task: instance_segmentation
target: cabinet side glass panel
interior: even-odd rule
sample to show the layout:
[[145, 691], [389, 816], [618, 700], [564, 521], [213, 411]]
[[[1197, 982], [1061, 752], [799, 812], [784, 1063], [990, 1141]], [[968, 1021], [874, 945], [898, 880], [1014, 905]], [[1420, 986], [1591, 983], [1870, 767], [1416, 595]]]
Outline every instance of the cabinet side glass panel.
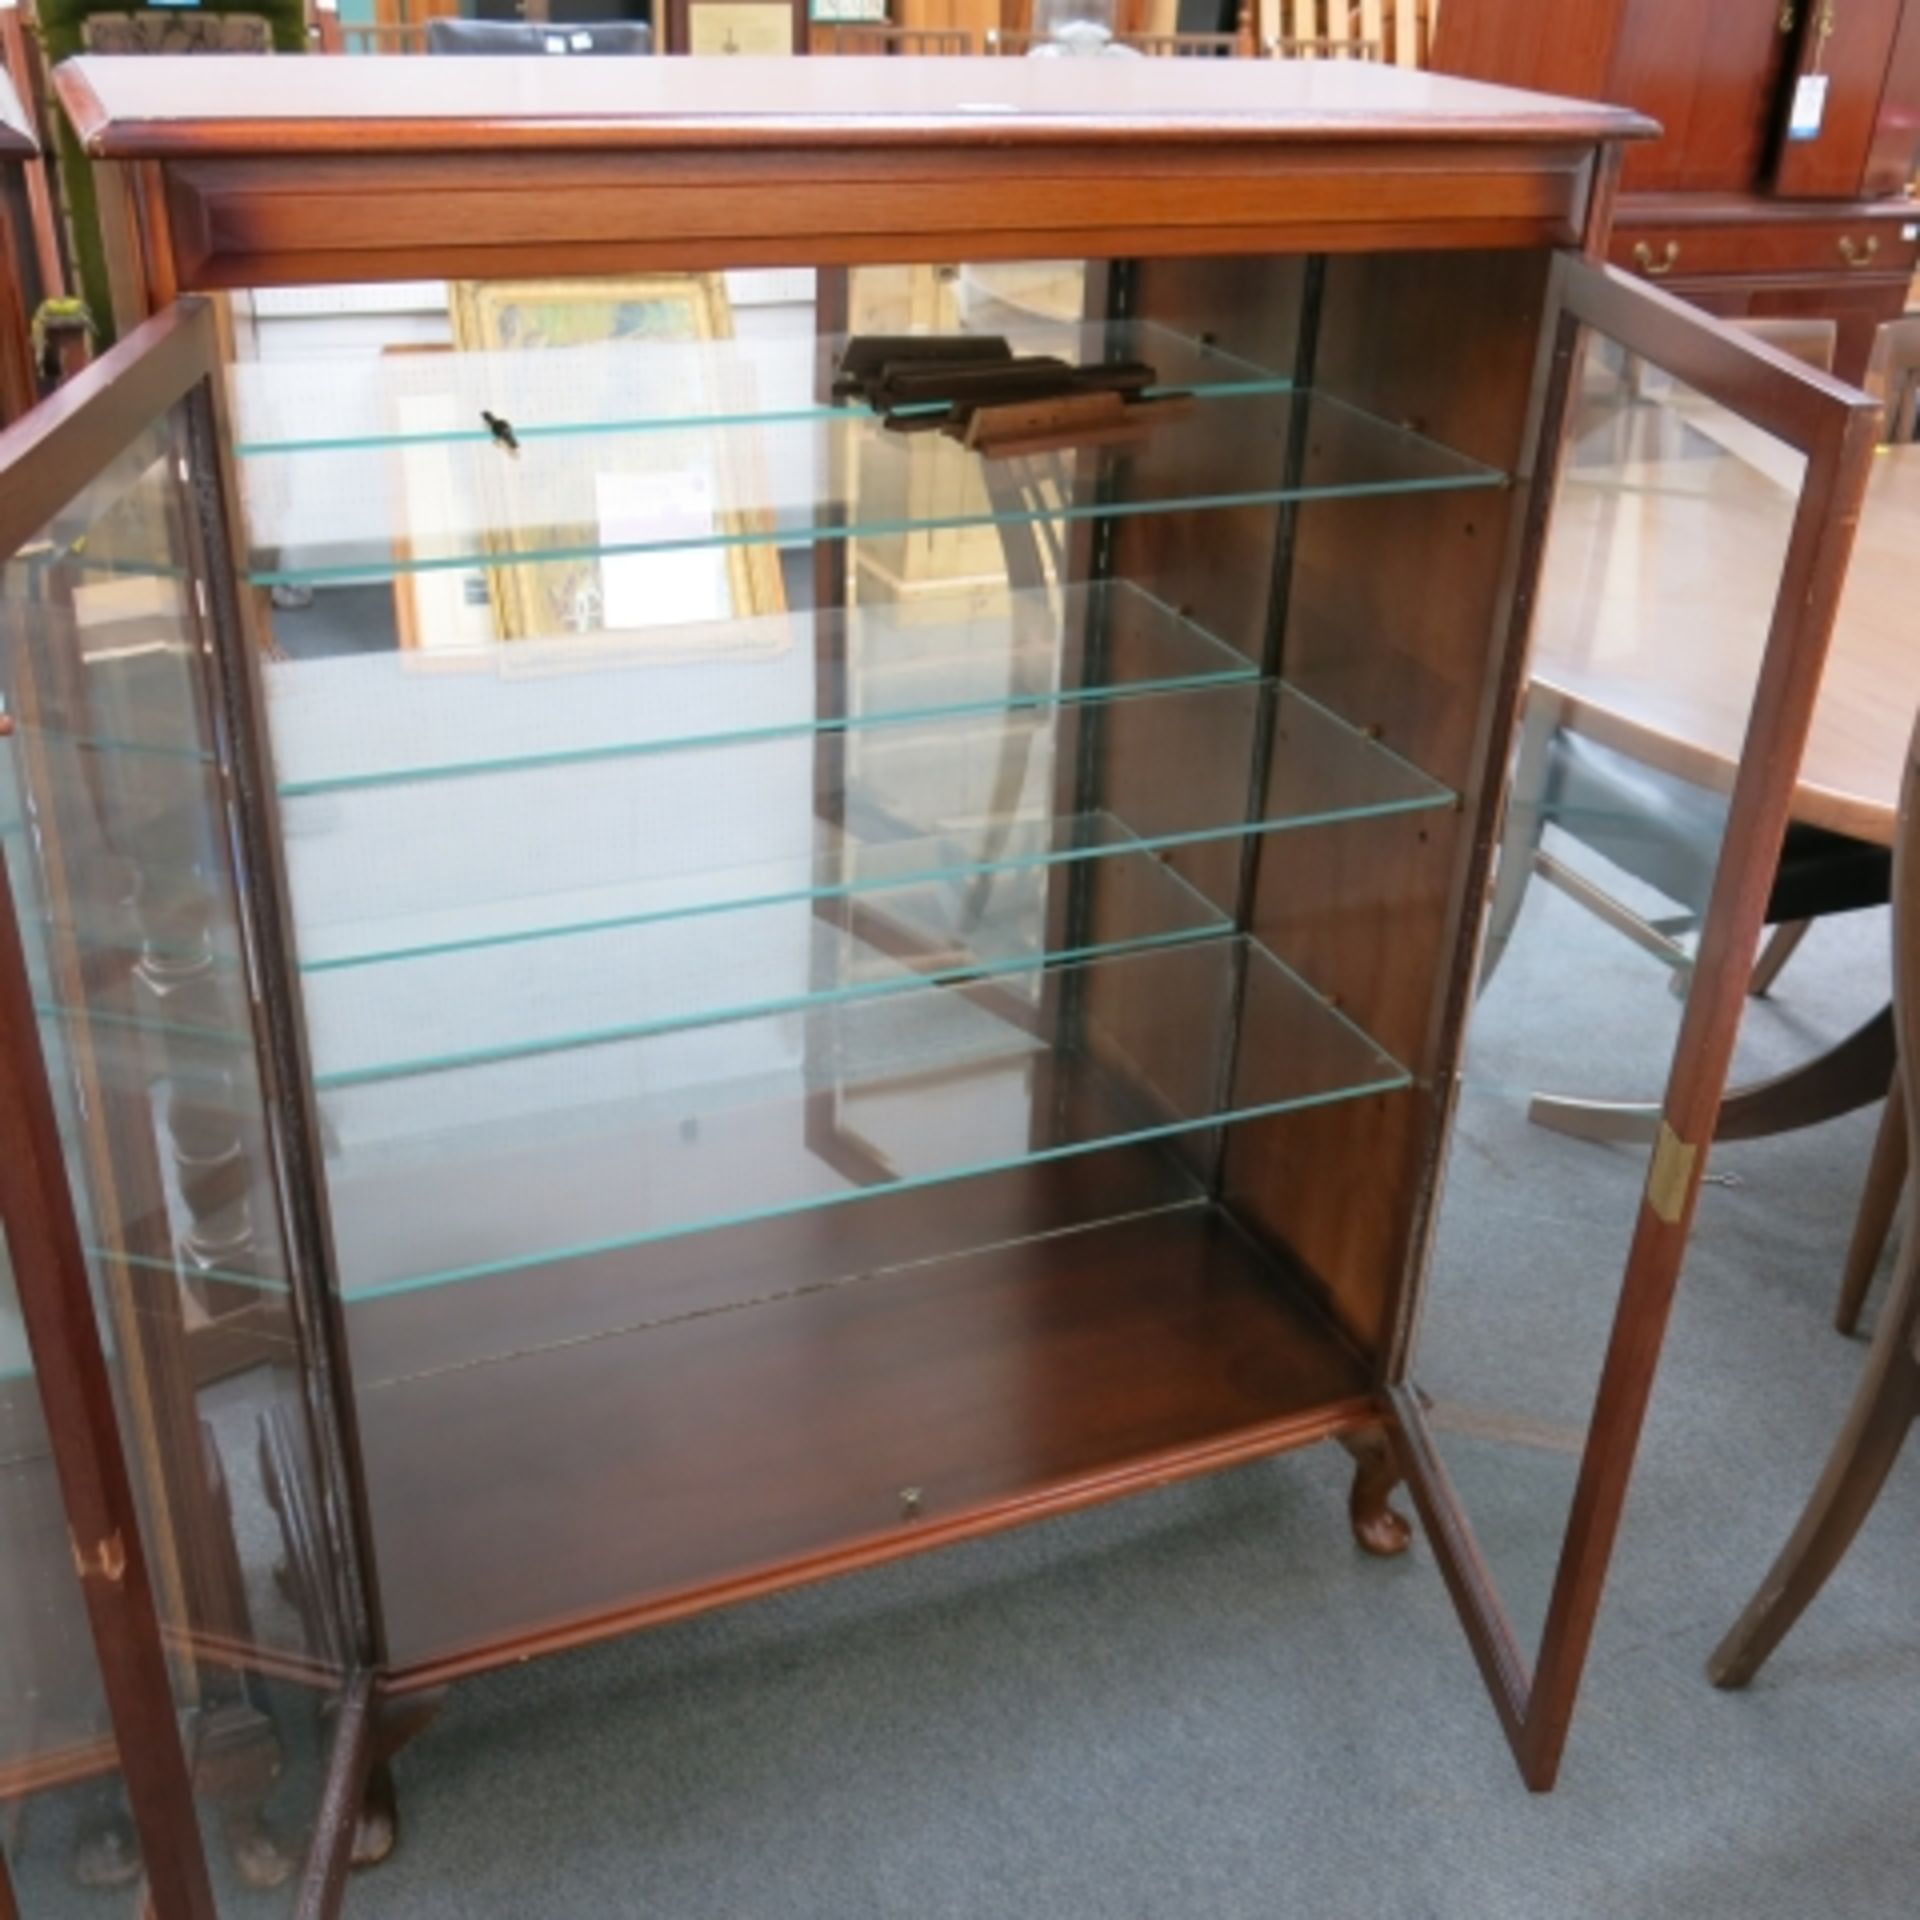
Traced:
[[[208, 686], [208, 652], [186, 484], [188, 445], [184, 408], [146, 429], [0, 569], [0, 823], [47, 1068], [174, 1678], [179, 1724], [223, 1912], [290, 1911], [327, 1764], [334, 1701], [347, 1663], [304, 1395], [266, 1110], [250, 1044], [251, 1001]], [[120, 1827], [108, 1752], [95, 1754], [102, 1783], [85, 1813], [45, 1836], [98, 1884], [138, 1881], [139, 1855], [110, 1859]], [[72, 1673], [43, 1704], [58, 1709], [52, 1777], [85, 1778], [85, 1672]], [[30, 1555], [19, 1577], [71, 1581], [71, 1563], [35, 1572]], [[2, 1470], [32, 1478], [32, 1452]]]

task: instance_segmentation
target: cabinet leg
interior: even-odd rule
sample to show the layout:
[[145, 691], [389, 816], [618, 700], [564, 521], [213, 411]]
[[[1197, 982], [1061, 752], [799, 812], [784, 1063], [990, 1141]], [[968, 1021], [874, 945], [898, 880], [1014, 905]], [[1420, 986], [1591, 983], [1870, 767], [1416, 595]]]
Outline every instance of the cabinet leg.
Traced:
[[[233, 1697], [199, 1710], [193, 1730], [193, 1785], [195, 1796], [217, 1807], [223, 1836], [237, 1877], [252, 1890], [268, 1891], [287, 1883], [298, 1862], [274, 1835], [265, 1820], [264, 1807], [282, 1768], [282, 1749], [272, 1722], [236, 1691]], [[98, 1784], [91, 1803], [81, 1814], [69, 1868], [76, 1885], [95, 1890], [118, 1889], [139, 1881], [143, 1868], [138, 1836], [124, 1806], [123, 1791], [115, 1776]]]
[[1355, 1539], [1362, 1549], [1375, 1556], [1390, 1557], [1404, 1552], [1411, 1543], [1411, 1524], [1389, 1504], [1391, 1493], [1404, 1479], [1395, 1453], [1385, 1432], [1377, 1428], [1340, 1436], [1340, 1443], [1356, 1463], [1349, 1501], [1349, 1515]]
[[89, 1801], [80, 1817], [69, 1868], [74, 1884], [93, 1891], [126, 1888], [139, 1880], [143, 1869], [138, 1839], [123, 1801], [123, 1792], [116, 1777], [82, 1790]]
[[194, 1783], [196, 1796], [212, 1801], [219, 1809], [224, 1839], [236, 1872], [247, 1887], [266, 1892], [287, 1883], [299, 1862], [275, 1836], [265, 1819], [264, 1806], [283, 1767], [283, 1750], [272, 1720], [246, 1698], [244, 1689], [235, 1687], [228, 1697], [226, 1685], [213, 1688], [214, 1699], [203, 1703], [194, 1741]]
[[376, 1703], [370, 1732], [367, 1780], [353, 1846], [352, 1863], [356, 1868], [376, 1865], [388, 1858], [398, 1843], [399, 1827], [396, 1789], [391, 1767], [392, 1758], [431, 1724], [445, 1699], [444, 1690], [434, 1690]]

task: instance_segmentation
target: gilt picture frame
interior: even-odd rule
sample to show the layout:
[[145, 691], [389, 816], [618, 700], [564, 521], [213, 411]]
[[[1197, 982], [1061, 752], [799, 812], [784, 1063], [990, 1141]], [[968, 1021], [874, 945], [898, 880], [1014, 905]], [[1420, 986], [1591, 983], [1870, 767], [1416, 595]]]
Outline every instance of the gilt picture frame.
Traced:
[[[531, 499], [542, 476], [550, 484], [556, 459], [577, 467], [572, 495], [579, 502], [619, 481], [657, 473], [664, 453], [680, 436], [615, 431], [569, 435], [563, 445], [548, 441], [527, 458], [488, 466], [487, 543], [501, 560], [486, 569], [497, 634], [504, 642], [618, 629], [636, 638], [623, 622], [603, 617], [615, 604], [598, 523], [582, 505], [577, 524], [552, 525], [551, 509]], [[723, 275], [694, 273], [448, 284], [449, 312], [455, 350], [496, 357], [543, 351], [646, 345], [691, 347], [732, 339], [731, 314]], [[703, 477], [717, 534], [737, 536], [703, 557], [713, 570], [721, 617], [748, 621], [787, 610], [777, 551], [770, 542], [737, 539], [757, 517], [736, 507], [764, 491], [752, 484], [761, 466], [749, 439], [729, 436], [715, 471]], [[537, 546], [542, 555], [514, 564], [511, 555]]]

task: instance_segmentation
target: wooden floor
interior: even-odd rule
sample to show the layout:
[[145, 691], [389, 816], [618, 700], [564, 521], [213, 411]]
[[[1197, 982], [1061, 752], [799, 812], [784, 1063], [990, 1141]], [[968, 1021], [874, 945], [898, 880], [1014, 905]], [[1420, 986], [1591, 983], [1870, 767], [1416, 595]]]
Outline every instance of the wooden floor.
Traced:
[[[1196, 1203], [1034, 1240], [1025, 1240], [477, 1364], [458, 1364], [363, 1390], [360, 1407], [391, 1661], [399, 1684], [423, 1684], [675, 1615], [1325, 1437], [1370, 1417], [1369, 1374], [1291, 1280], [1207, 1205]], [[354, 1342], [362, 1373], [371, 1360], [363, 1332]]]

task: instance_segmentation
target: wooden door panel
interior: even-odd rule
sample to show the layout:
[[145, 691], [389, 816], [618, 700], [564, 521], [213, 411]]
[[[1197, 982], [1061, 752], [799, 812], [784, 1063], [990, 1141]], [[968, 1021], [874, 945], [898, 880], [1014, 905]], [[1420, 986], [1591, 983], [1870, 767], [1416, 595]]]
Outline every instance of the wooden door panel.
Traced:
[[1920, 0], [1907, 0], [1891, 48], [1884, 86], [1861, 184], [1862, 193], [1873, 198], [1902, 193], [1914, 176], [1920, 159]]
[[[1861, 194], [1876, 131], [1889, 63], [1901, 24], [1902, 0], [1801, 0], [1803, 11], [1796, 78], [1826, 79], [1825, 101], [1818, 134], [1811, 138], [1782, 137], [1774, 170], [1774, 186], [1781, 195], [1811, 198], [1853, 198]], [[1782, 96], [1782, 115], [1791, 110], [1791, 87]]]
[[1622, 182], [1627, 191], [1741, 191], [1755, 186], [1765, 167], [1790, 38], [1781, 32], [1782, 0], [1629, 0], [1608, 90], [1609, 96], [1634, 105], [1660, 121], [1665, 131], [1659, 143], [1628, 151]]

